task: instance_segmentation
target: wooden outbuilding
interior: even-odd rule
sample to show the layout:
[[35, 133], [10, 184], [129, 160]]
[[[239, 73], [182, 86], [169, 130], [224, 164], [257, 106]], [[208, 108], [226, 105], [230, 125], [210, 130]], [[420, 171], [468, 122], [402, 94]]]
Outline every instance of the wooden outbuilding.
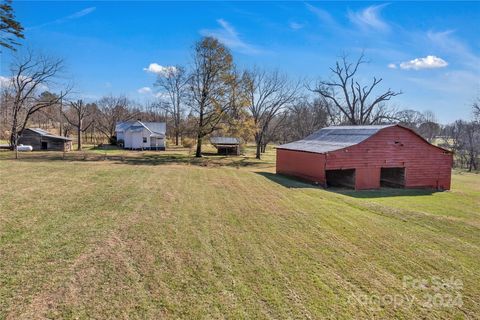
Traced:
[[66, 137], [55, 135], [49, 132], [42, 129], [36, 128], [25, 128], [21, 133], [18, 140], [18, 144], [31, 145], [34, 151], [42, 150], [47, 151], [49, 150], [54, 151], [70, 151], [72, 148], [72, 139]]
[[238, 138], [232, 137], [213, 137], [209, 139], [211, 143], [217, 150], [218, 155], [219, 154], [228, 155], [239, 155], [240, 153], [240, 141]]
[[400, 125], [374, 125], [370, 126], [335, 126], [324, 128], [301, 140], [285, 144], [277, 147], [276, 173], [294, 176], [326, 186], [333, 186], [350, 187], [357, 190], [366, 189], [376, 189], [382, 187], [419, 188], [429, 188], [441, 190], [449, 190], [451, 181], [451, 168], [453, 160], [453, 153], [429, 143], [413, 130]]

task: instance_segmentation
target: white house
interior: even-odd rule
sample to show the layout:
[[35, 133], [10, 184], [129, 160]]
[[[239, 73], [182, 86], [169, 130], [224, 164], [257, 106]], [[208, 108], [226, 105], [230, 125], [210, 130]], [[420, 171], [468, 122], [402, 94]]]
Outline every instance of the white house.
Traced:
[[138, 120], [137, 121], [117, 122], [115, 132], [116, 130], [117, 143], [122, 144], [125, 149], [148, 150], [165, 150], [165, 143], [166, 123], [160, 122], [142, 122]]

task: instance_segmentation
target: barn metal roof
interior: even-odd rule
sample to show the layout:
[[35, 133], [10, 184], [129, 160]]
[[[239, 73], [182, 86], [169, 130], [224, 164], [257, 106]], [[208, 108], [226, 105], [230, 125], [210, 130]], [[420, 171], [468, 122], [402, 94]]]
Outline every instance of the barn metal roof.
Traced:
[[396, 125], [370, 125], [368, 126], [334, 126], [323, 128], [301, 140], [296, 141], [278, 146], [277, 149], [282, 149], [320, 153], [325, 153], [341, 149], [355, 145], [367, 139], [381, 130], [388, 127], [394, 126]]
[[236, 145], [240, 143], [239, 139], [234, 137], [211, 137], [210, 140], [211, 143], [215, 145]]
[[56, 139], [68, 141], [72, 141], [72, 139], [67, 137], [56, 135], [49, 132], [45, 130], [38, 128], [27, 128], [27, 130], [30, 130], [42, 136], [54, 139]]

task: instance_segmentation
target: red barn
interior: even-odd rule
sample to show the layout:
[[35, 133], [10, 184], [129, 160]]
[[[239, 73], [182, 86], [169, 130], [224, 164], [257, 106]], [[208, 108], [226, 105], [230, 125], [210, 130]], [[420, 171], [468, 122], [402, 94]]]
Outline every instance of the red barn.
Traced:
[[294, 176], [327, 186], [345, 186], [357, 189], [375, 189], [384, 186], [406, 188], [432, 188], [440, 190], [450, 190], [451, 169], [453, 158], [452, 152], [433, 145], [425, 140], [411, 129], [398, 125], [374, 125], [370, 126], [335, 126], [324, 128], [301, 140], [282, 145], [277, 148], [276, 173]]

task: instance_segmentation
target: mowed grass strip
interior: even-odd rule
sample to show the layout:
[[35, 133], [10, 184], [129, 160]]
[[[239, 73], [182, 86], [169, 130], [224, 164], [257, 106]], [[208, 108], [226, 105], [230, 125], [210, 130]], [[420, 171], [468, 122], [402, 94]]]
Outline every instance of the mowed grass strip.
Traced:
[[[480, 176], [472, 174], [456, 174], [453, 178], [453, 191], [440, 193], [387, 190], [356, 193], [340, 190], [333, 192], [272, 174], [272, 168], [267, 169], [261, 164], [237, 168], [220, 166], [207, 167], [159, 162], [141, 165], [106, 161], [93, 162], [71, 161], [5, 161], [0, 161], [0, 310], [0, 318], [226, 318], [433, 318], [476, 318], [480, 313], [480, 242], [479, 223]], [[388, 303], [362, 303], [357, 297], [383, 297], [387, 295], [422, 298], [424, 294], [435, 292], [403, 287], [403, 276], [426, 280], [433, 276], [447, 280], [453, 277], [462, 281], [462, 306], [427, 308], [419, 302], [394, 306]]]

